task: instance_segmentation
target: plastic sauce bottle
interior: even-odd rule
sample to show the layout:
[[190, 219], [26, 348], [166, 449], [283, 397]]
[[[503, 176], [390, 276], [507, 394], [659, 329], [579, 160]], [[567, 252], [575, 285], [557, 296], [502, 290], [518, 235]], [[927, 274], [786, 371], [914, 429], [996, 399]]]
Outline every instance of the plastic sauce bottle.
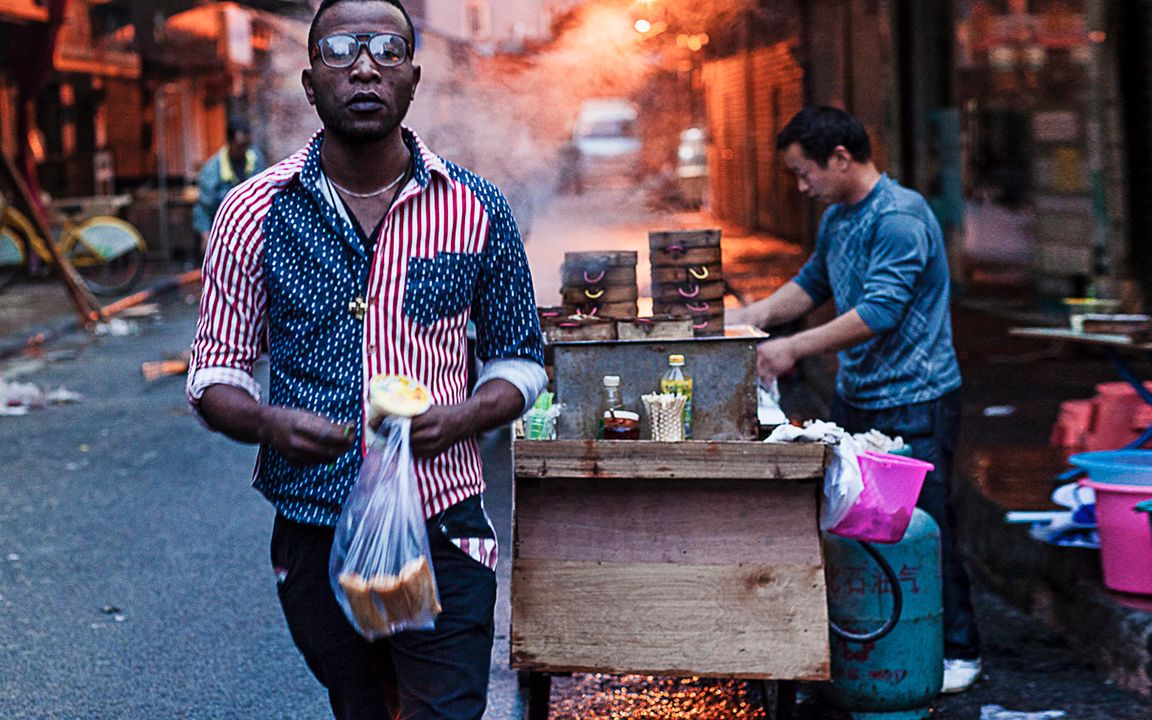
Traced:
[[639, 414], [624, 410], [620, 387], [620, 377], [613, 375], [608, 375], [603, 378], [604, 389], [598, 422], [599, 426], [598, 437], [602, 439], [639, 439]]
[[684, 355], [673, 354], [669, 356], [669, 368], [662, 377], [660, 383], [660, 393], [679, 395], [686, 398], [683, 413], [684, 436], [686, 440], [691, 437], [693, 394], [693, 380], [682, 370], [685, 363]]

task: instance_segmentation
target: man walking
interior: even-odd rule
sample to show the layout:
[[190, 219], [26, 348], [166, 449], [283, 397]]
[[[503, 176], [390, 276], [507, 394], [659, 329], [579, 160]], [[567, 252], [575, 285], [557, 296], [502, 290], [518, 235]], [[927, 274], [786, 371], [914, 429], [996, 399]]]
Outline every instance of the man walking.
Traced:
[[202, 255], [206, 247], [209, 233], [215, 216], [226, 194], [239, 184], [265, 168], [259, 152], [251, 145], [251, 132], [247, 123], [239, 118], [228, 122], [226, 134], [226, 143], [203, 164], [198, 179], [198, 199], [193, 211], [193, 226], [199, 237], [198, 253]]
[[788, 323], [833, 300], [837, 315], [832, 321], [782, 339], [765, 341], [758, 348], [758, 371], [765, 381], [790, 371], [799, 359], [830, 351], [840, 351], [832, 420], [854, 434], [874, 428], [909, 442], [913, 456], [934, 464], [917, 503], [936, 520], [941, 529], [945, 642], [944, 692], [967, 690], [981, 675], [980, 644], [970, 597], [970, 583], [957, 551], [954, 519], [949, 497], [954, 452], [959, 429], [961, 376], [953, 347], [949, 301], [949, 274], [942, 230], [923, 197], [879, 172], [872, 161], [869, 136], [857, 119], [837, 108], [813, 107], [799, 112], [779, 134], [776, 145], [803, 194], [829, 205], [822, 219], [813, 255], [795, 278], [769, 297], [730, 313], [729, 321], [765, 327]]
[[[421, 77], [413, 58], [413, 25], [400, 0], [322, 0], [313, 19], [302, 83], [324, 126], [307, 147], [230, 192], [213, 227], [204, 268], [204, 289], [188, 381], [189, 399], [209, 426], [239, 441], [261, 444], [254, 485], [277, 508], [270, 553], [290, 634], [316, 677], [326, 688], [336, 718], [479, 719], [484, 712], [493, 634], [496, 539], [480, 499], [483, 486], [476, 433], [507, 423], [528, 409], [546, 383], [532, 284], [519, 234], [503, 195], [487, 181], [431, 153], [402, 123]], [[413, 376], [429, 387], [434, 407], [411, 421], [411, 441], [443, 610], [434, 630], [406, 632], [372, 644], [356, 634], [337, 604], [328, 580], [328, 559], [336, 520], [361, 463], [369, 379], [382, 372]], [[477, 325], [477, 354], [485, 364], [469, 397], [466, 329], [470, 319]], [[263, 352], [270, 360], [268, 402], [263, 403], [251, 369]]]

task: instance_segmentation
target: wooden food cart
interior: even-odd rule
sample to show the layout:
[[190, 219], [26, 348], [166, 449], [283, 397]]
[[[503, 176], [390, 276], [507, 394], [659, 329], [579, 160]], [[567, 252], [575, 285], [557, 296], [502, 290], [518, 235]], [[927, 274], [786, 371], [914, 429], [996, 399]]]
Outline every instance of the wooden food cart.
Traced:
[[828, 614], [816, 502], [827, 459], [825, 445], [767, 444], [754, 441], [692, 441], [676, 443], [563, 439], [514, 442], [514, 532], [512, 570], [511, 666], [524, 672], [529, 682], [528, 718], [548, 718], [550, 674], [577, 672], [764, 680], [824, 680], [829, 678]]

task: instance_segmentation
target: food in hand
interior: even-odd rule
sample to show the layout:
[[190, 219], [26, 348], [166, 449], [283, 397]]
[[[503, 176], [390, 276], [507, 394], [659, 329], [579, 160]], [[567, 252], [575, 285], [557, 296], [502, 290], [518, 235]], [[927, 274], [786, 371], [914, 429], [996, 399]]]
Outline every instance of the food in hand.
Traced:
[[370, 381], [370, 405], [375, 414], [387, 416], [414, 417], [428, 410], [431, 405], [431, 397], [429, 391], [421, 382], [408, 376], [391, 374], [393, 375], [377, 375]]
[[423, 555], [406, 563], [396, 575], [377, 575], [367, 579], [355, 573], [346, 572], [339, 575], [339, 582], [344, 591], [357, 624], [365, 634], [386, 634], [391, 626], [428, 615], [435, 617], [441, 611], [431, 567]]

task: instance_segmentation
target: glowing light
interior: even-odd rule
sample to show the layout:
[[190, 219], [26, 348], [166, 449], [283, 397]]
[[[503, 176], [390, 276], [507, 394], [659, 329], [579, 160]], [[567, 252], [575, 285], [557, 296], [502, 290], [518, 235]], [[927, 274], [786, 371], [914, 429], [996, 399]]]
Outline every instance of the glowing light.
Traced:
[[635, 21], [634, 27], [637, 32], [643, 34], [648, 33], [652, 28], [652, 24], [646, 19], [642, 18]]
[[1093, 31], [1087, 34], [1090, 41], [1096, 44], [1100, 44], [1106, 41], [1107, 37], [1106, 33], [1102, 31]]

